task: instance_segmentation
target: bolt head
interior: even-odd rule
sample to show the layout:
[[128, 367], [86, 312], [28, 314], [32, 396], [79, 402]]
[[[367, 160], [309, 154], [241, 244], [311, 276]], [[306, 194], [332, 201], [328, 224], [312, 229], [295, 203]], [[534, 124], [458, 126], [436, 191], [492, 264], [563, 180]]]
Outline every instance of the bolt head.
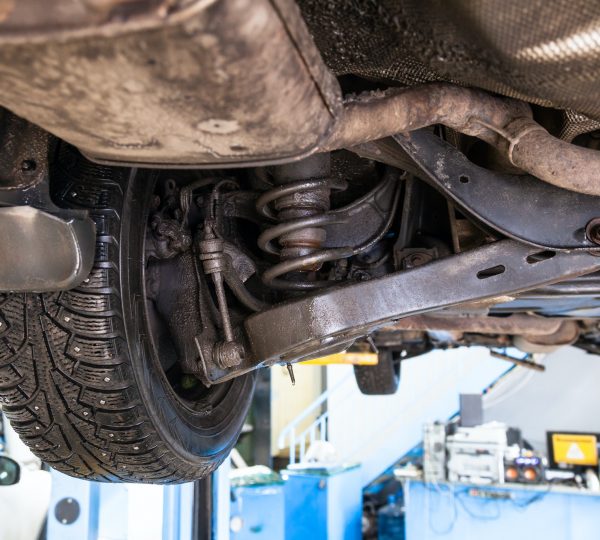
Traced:
[[600, 245], [600, 218], [595, 218], [590, 220], [586, 226], [586, 236], [590, 242]]
[[429, 253], [423, 252], [415, 252], [406, 256], [403, 261], [406, 268], [413, 268], [427, 263], [432, 261], [433, 257]]
[[220, 342], [215, 345], [213, 351], [213, 357], [218, 365], [225, 369], [238, 366], [244, 360], [245, 352], [242, 345], [235, 342]]

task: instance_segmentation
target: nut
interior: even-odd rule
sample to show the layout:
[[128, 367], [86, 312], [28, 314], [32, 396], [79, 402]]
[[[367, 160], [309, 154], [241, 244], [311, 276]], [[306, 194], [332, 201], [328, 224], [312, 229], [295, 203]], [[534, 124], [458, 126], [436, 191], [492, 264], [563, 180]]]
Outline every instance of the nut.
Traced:
[[405, 257], [402, 261], [405, 268], [408, 269], [425, 264], [432, 261], [433, 257], [430, 253], [424, 252], [413, 252]]
[[215, 344], [213, 351], [213, 355], [215, 360], [218, 365], [225, 369], [238, 366], [243, 360], [245, 356], [245, 352], [242, 345], [232, 341], [233, 342], [220, 342]]
[[586, 236], [588, 240], [596, 244], [600, 245], [600, 218], [595, 218], [590, 220], [586, 226]]

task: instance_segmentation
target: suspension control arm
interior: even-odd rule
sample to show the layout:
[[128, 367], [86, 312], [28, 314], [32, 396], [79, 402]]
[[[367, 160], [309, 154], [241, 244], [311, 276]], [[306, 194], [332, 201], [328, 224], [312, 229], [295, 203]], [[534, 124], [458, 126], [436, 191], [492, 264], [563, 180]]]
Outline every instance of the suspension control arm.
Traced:
[[540, 249], [510, 240], [503, 240], [477, 249], [373, 280], [340, 286], [271, 307], [246, 319], [243, 334], [238, 337], [244, 342], [246, 354], [238, 366], [223, 369], [198, 347], [200, 358], [198, 374], [206, 384], [215, 384], [235, 377], [260, 367], [296, 361], [316, 356], [325, 351], [339, 349], [356, 338], [411, 315], [429, 312], [452, 306], [514, 295], [524, 291], [600, 270], [600, 258], [584, 251], [570, 252], [543, 252], [545, 256], [539, 256]]
[[244, 322], [253, 363], [264, 365], [294, 361], [312, 356], [323, 350], [347, 343], [380, 327], [407, 316], [456, 305], [510, 295], [568, 278], [600, 270], [600, 259], [586, 252], [568, 253], [556, 252], [553, 257], [542, 259], [535, 256], [540, 250], [511, 240], [504, 240], [458, 255], [438, 260], [423, 266], [386, 276], [382, 278], [336, 288], [311, 296], [279, 305], [250, 317]]
[[472, 163], [460, 151], [427, 130], [419, 130], [404, 136], [399, 134], [389, 141], [385, 141], [386, 157], [377, 154], [374, 158], [398, 166], [402, 166], [402, 157], [407, 154], [422, 168], [418, 176], [424, 178], [470, 214], [507, 237], [529, 244], [553, 250], [600, 250], [600, 246], [585, 234], [587, 225], [594, 222], [600, 214], [600, 198], [559, 188], [528, 175], [511, 175], [485, 169]]

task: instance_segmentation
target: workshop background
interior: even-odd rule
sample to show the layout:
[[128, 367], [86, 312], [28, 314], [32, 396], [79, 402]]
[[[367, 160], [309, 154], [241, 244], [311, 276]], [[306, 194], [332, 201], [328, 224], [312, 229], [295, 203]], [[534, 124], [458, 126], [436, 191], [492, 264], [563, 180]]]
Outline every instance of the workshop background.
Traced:
[[0, 487], [0, 540], [188, 540], [405, 539], [409, 540], [487, 538], [570, 540], [600, 538], [600, 484], [598, 480], [599, 394], [600, 364], [594, 356], [570, 347], [535, 359], [536, 366], [514, 365], [505, 360], [517, 351], [504, 351], [505, 357], [492, 357], [486, 349], [473, 348], [434, 352], [402, 361], [400, 391], [390, 396], [365, 396], [357, 389], [352, 366], [339, 357], [296, 366], [294, 387], [284, 367], [261, 371], [254, 403], [239, 443], [229, 459], [208, 479], [197, 483], [166, 486], [92, 483], [73, 479], [44, 467], [22, 444], [7, 422], [3, 421], [2, 454], [19, 462], [21, 475], [18, 484]]

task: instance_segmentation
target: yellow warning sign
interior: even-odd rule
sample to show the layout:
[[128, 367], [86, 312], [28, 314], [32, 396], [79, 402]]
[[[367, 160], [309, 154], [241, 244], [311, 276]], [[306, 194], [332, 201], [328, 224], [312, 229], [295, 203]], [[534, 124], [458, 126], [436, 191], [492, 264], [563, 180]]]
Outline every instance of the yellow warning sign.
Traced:
[[598, 457], [597, 440], [596, 436], [592, 435], [560, 434], [554, 433], [552, 437], [554, 460], [557, 463], [561, 463], [573, 465], [581, 465], [594, 466], [598, 465]]

